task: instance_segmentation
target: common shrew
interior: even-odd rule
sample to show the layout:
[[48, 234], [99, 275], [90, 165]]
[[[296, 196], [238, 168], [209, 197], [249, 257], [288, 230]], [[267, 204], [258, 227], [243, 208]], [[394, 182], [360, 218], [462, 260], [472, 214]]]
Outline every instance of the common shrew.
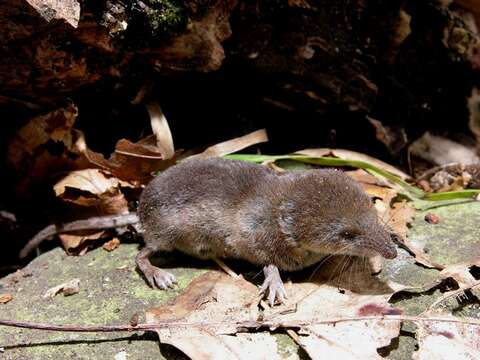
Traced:
[[188, 161], [165, 170], [146, 186], [140, 198], [138, 214], [144, 233], [145, 247], [137, 254], [136, 263], [151, 286], [166, 289], [176, 281], [173, 275], [151, 264], [149, 258], [154, 252], [178, 250], [199, 258], [239, 258], [263, 267], [265, 278], [261, 291], [269, 291], [268, 300], [272, 306], [276, 300], [282, 302], [286, 296], [278, 270], [293, 271], [310, 266], [331, 253], [367, 257], [379, 254], [388, 259], [396, 257], [396, 249], [391, 239], [392, 234], [379, 221], [370, 198], [355, 181], [341, 171], [333, 170], [312, 170], [293, 172], [277, 173], [266, 167], [241, 161], [214, 158]]

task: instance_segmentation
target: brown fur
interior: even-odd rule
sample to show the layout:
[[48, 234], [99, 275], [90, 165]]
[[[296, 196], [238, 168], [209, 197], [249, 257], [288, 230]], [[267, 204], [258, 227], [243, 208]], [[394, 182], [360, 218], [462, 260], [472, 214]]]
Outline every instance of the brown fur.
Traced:
[[212, 159], [187, 161], [164, 171], [147, 186], [141, 196], [138, 213], [143, 228], [146, 246], [152, 251], [169, 251], [176, 249], [199, 258], [240, 258], [258, 265], [274, 265], [283, 270], [297, 270], [313, 264], [326, 255], [334, 253], [363, 256], [382, 255], [387, 258], [396, 257], [396, 251], [388, 231], [378, 220], [371, 201], [356, 182], [342, 172], [335, 170], [311, 170], [278, 174], [265, 167], [241, 161], [213, 158]]

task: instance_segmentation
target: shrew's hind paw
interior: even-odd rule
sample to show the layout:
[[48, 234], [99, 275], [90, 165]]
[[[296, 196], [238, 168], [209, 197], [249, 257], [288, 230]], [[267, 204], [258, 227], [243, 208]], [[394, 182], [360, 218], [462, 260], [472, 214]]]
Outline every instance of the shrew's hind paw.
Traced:
[[149, 270], [145, 271], [144, 274], [147, 280], [151, 287], [160, 289], [164, 290], [168, 288], [172, 288], [176, 282], [174, 275], [166, 271], [156, 267], [152, 266]]
[[260, 293], [265, 293], [268, 288], [268, 302], [271, 307], [273, 307], [275, 303], [284, 303], [286, 298], [286, 292], [282, 281], [277, 267], [273, 265], [269, 265], [264, 267], [263, 272], [264, 270], [265, 279], [260, 289]]

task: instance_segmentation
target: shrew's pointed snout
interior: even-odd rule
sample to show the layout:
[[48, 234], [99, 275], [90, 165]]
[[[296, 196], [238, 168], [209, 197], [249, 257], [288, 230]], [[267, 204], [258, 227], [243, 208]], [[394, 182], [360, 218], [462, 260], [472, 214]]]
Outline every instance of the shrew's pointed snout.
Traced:
[[396, 237], [396, 234], [387, 233], [387, 235], [383, 240], [383, 242], [379, 244], [379, 251], [382, 256], [387, 259], [392, 259], [396, 258], [397, 254], [397, 251], [396, 246], [394, 241], [394, 237]]
[[387, 243], [386, 245], [385, 243], [385, 248], [381, 251], [380, 252], [383, 257], [387, 259], [393, 259], [397, 257], [397, 251], [395, 245], [392, 243]]
[[397, 255], [397, 251], [396, 246], [390, 237], [390, 236], [370, 236], [363, 241], [365, 241], [364, 245], [371, 250], [372, 250], [379, 254], [383, 257], [387, 259], [394, 259]]

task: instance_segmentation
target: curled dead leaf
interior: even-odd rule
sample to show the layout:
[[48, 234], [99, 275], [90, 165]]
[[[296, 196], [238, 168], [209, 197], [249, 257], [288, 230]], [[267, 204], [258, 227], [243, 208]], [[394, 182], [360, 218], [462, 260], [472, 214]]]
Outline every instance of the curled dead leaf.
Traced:
[[171, 304], [148, 310], [146, 314], [146, 323], [153, 324], [160, 322], [185, 322], [213, 324], [185, 329], [182, 325], [169, 328], [158, 328], [156, 331], [162, 343], [167, 343], [176, 347], [192, 359], [250, 359], [275, 358], [275, 352], [270, 338], [262, 339], [254, 335], [250, 341], [245, 341], [242, 336], [232, 336], [238, 332], [235, 323], [244, 320], [254, 320], [258, 318], [259, 312], [256, 303], [258, 292], [257, 288], [240, 277], [233, 278], [223, 273], [215, 271], [210, 271], [194, 280]]
[[80, 250], [79, 255], [83, 255], [87, 249], [86, 242], [99, 239], [105, 235], [105, 231], [84, 230], [81, 235], [73, 234], [59, 234], [59, 237], [65, 250], [69, 255]]
[[152, 179], [155, 172], [166, 169], [170, 166], [174, 165], [176, 161], [175, 157], [164, 160], [162, 155], [156, 146], [156, 138], [153, 136], [148, 136], [135, 143], [133, 143], [126, 139], [122, 139], [117, 142], [116, 149], [108, 160], [101, 154], [90, 150], [87, 146], [83, 136], [77, 141], [76, 145], [82, 155], [87, 159], [89, 163], [106, 170], [119, 179], [131, 182], [135, 187], [139, 187]]
[[298, 154], [315, 157], [326, 157], [331, 156], [336, 157], [347, 160], [353, 160], [366, 162], [371, 164], [379, 168], [389, 172], [399, 177], [404, 180], [410, 179], [411, 177], [400, 170], [387, 163], [375, 158], [368, 155], [349, 150], [342, 149], [320, 148], [315, 148], [313, 149], [306, 149], [299, 151], [295, 152], [295, 154]]
[[268, 141], [268, 137], [265, 129], [261, 129], [240, 137], [235, 138], [209, 147], [201, 153], [193, 155], [186, 159], [213, 157], [211, 156], [222, 156], [230, 154], [256, 144], [266, 142]]
[[158, 103], [155, 101], [149, 101], [146, 105], [148, 112], [149, 112], [152, 130], [156, 138], [156, 146], [161, 154], [163, 159], [169, 159], [173, 157], [175, 152], [174, 147], [172, 135], [166, 118]]
[[66, 296], [72, 295], [79, 292], [80, 279], [75, 278], [69, 281], [48, 289], [43, 296], [43, 298], [52, 298], [61, 292]]
[[300, 332], [303, 336], [299, 337], [301, 345], [312, 359], [323, 359], [327, 356], [333, 359], [381, 359], [376, 350], [391, 343], [391, 339], [399, 335], [401, 325], [399, 322], [377, 321], [364, 321], [330, 324], [316, 324], [316, 320], [332, 318], [379, 315], [400, 315], [402, 310], [392, 307], [388, 302], [389, 294], [377, 295], [361, 295], [350, 292], [339, 292], [336, 287], [306, 283], [301, 284], [287, 284], [287, 291], [289, 295], [289, 303], [284, 306], [291, 306], [295, 304], [296, 312], [282, 313], [282, 309], [265, 309], [265, 317], [275, 316], [275, 320], [279, 322], [309, 322], [313, 325], [303, 326]]
[[476, 284], [477, 281], [470, 271], [470, 268], [474, 266], [480, 267], [480, 257], [472, 260], [465, 262], [449, 265], [444, 268], [440, 273], [440, 278], [445, 279], [450, 277], [454, 279], [458, 284], [460, 288], [468, 288]]
[[82, 206], [93, 206], [101, 210], [101, 214], [115, 214], [128, 213], [128, 204], [120, 189], [120, 186], [131, 186], [131, 185], [114, 177], [106, 171], [97, 169], [86, 169], [71, 172], [65, 177], [54, 185], [54, 190], [57, 196], [66, 201], [72, 202]]
[[34, 153], [37, 148], [50, 140], [61, 142], [68, 146], [72, 143], [72, 136], [70, 131], [76, 119], [79, 110], [72, 103], [66, 107], [58, 109], [48, 113], [34, 118], [30, 121], [18, 131], [9, 146], [8, 153], [8, 157], [11, 163], [18, 169], [23, 161], [28, 161], [28, 158]]

